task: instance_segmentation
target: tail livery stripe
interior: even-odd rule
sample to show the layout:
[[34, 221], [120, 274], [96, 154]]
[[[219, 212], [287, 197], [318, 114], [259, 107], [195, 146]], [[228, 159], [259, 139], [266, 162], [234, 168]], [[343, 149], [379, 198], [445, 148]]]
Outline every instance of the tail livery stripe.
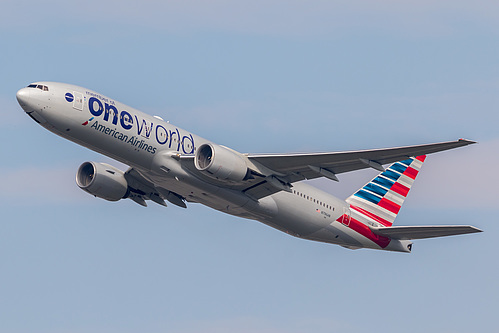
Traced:
[[374, 193], [382, 197], [388, 192], [388, 189], [386, 189], [371, 182], [372, 183], [370, 183], [364, 187], [364, 189]]
[[401, 175], [397, 173], [392, 171], [389, 169], [386, 170], [388, 171], [383, 172], [382, 175], [394, 181], [394, 182], [397, 181], [400, 176]]
[[413, 179], [413, 181], [416, 177], [418, 173], [418, 171], [413, 168], [409, 167], [408, 167], [403, 174]]
[[405, 166], [410, 166], [410, 165], [413, 161], [413, 159], [408, 159], [406, 160], [398, 162], [407, 165]]
[[376, 204], [378, 204], [381, 199], [381, 198], [369, 192], [364, 190], [360, 190], [354, 195], [356, 196], [373, 203]]
[[404, 173], [404, 172], [408, 167], [409, 166], [400, 163], [396, 163], [391, 166], [391, 169], [396, 171], [402, 174]]
[[376, 221], [379, 226], [391, 226], [400, 210], [403, 203], [408, 194], [413, 183], [420, 170], [425, 159], [425, 156], [419, 156], [414, 158], [410, 158], [393, 164], [346, 200], [350, 205], [352, 209], [352, 214], [361, 223], [367, 223], [372, 224]]
[[392, 187], [394, 185], [394, 181], [392, 181], [386, 178], [378, 176], [379, 177], [374, 178], [372, 182], [385, 187], [388, 188]]
[[355, 212], [353, 213], [357, 212], [361, 214], [362, 215], [366, 216], [379, 223], [380, 223], [385, 226], [391, 226], [392, 223], [364, 209], [353, 205], [350, 206], [350, 208]]
[[405, 197], [406, 197], [410, 189], [410, 188], [407, 187], [399, 183], [395, 183], [391, 188], [391, 190]]
[[384, 208], [395, 214], [398, 214], [399, 211], [401, 206], [400, 206], [389, 200], [385, 198], [384, 198], [380, 200], [379, 205], [379, 206]]

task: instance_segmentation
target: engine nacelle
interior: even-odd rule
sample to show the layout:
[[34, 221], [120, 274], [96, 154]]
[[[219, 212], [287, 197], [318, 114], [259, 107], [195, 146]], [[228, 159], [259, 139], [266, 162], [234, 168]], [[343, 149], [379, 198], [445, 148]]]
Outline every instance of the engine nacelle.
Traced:
[[248, 171], [248, 168], [245, 161], [242, 156], [238, 153], [222, 146], [210, 144], [202, 144], [197, 150], [195, 157], [195, 165], [198, 170], [203, 172], [209, 177], [221, 180], [227, 180], [237, 182], [239, 182], [245, 179]]
[[84, 162], [79, 168], [76, 175], [76, 182], [79, 187], [85, 191], [95, 196], [111, 201], [117, 201], [125, 197], [128, 192], [128, 185], [124, 176], [124, 172], [110, 165], [104, 163], [90, 162]]

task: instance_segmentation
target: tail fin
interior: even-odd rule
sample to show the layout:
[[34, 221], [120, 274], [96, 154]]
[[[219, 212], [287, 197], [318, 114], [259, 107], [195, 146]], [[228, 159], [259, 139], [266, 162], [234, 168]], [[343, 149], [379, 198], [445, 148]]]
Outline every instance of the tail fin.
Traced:
[[412, 157], [403, 161], [397, 162], [392, 165], [348, 198], [346, 200], [350, 205], [352, 218], [371, 226], [380, 227], [391, 227], [412, 185], [424, 162], [426, 155], [416, 157]]

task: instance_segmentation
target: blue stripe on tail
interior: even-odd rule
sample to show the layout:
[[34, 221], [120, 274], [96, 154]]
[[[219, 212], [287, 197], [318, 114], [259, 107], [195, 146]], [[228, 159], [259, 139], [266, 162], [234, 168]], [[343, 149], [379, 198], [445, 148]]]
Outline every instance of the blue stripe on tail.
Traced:
[[365, 186], [364, 185], [364, 189], [368, 190], [383, 197], [388, 191], [388, 190], [381, 187], [371, 182]]
[[381, 199], [381, 198], [373, 194], [362, 189], [362, 190], [359, 191], [355, 193], [355, 196], [359, 197], [373, 203], [377, 205]]

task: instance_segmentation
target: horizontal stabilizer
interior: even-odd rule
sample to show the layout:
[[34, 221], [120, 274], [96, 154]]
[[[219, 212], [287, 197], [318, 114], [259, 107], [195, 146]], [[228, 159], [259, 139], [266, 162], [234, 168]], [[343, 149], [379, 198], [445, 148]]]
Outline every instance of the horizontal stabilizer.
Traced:
[[421, 239], [428, 238], [449, 236], [481, 232], [483, 231], [473, 226], [466, 226], [459, 225], [455, 226], [403, 226], [380, 228], [370, 228], [377, 235], [388, 237], [392, 239], [405, 240]]

